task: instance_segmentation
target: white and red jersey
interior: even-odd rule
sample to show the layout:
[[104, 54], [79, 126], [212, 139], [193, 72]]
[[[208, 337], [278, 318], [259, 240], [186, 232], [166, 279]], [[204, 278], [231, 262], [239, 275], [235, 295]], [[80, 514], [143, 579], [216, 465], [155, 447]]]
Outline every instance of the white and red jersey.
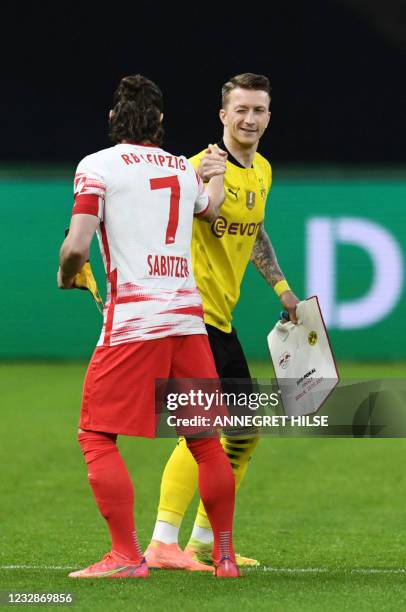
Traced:
[[104, 325], [97, 346], [109, 346], [135, 341], [190, 334], [205, 334], [202, 305], [192, 272], [190, 243], [192, 236], [193, 215], [204, 214], [210, 202], [201, 180], [185, 157], [174, 156], [155, 146], [146, 146], [128, 143], [117, 145], [88, 156], [79, 163], [75, 179], [75, 203], [72, 214], [84, 213], [98, 216], [101, 222], [97, 233], [107, 275], [107, 297], [104, 313]]

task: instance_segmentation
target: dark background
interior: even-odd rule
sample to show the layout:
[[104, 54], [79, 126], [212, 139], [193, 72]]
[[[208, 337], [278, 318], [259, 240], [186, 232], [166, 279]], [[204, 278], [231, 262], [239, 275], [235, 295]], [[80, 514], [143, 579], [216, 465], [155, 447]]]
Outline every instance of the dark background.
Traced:
[[334, 2], [315, 0], [311, 3], [291, 2], [246, 3], [241, 9], [230, 3], [218, 5], [113, 3], [107, 10], [96, 4], [36, 4], [28, 8], [16, 4], [3, 6], [1, 43], [2, 73], [1, 115], [2, 119], [2, 146], [0, 152], [2, 162], [76, 162], [85, 155], [108, 145], [106, 119], [115, 87], [123, 75], [139, 72], [156, 81], [163, 89], [165, 101], [166, 148], [176, 153], [192, 154], [221, 136], [221, 128], [217, 113], [220, 106], [220, 89], [224, 81], [238, 73], [250, 71], [269, 75], [273, 86], [271, 126], [259, 149], [273, 161], [302, 163], [374, 164], [406, 162], [406, 2], [402, 0], [338, 0]]

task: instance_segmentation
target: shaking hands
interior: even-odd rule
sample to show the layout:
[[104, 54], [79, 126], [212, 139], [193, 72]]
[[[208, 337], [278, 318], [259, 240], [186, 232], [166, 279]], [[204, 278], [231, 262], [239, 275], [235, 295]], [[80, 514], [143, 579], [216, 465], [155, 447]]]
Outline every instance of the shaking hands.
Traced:
[[197, 170], [197, 173], [206, 184], [212, 177], [224, 174], [226, 170], [227, 153], [221, 149], [216, 145], [209, 144]]

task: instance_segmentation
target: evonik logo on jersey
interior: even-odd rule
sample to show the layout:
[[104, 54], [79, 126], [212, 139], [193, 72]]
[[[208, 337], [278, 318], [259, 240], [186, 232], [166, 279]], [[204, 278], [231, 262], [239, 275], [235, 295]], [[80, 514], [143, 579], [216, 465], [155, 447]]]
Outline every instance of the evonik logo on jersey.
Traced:
[[220, 216], [212, 223], [211, 228], [212, 233], [218, 238], [222, 238], [225, 233], [230, 235], [243, 236], [251, 236], [257, 233], [260, 226], [261, 226], [261, 222], [257, 223], [243, 223], [233, 222], [229, 223], [225, 217]]

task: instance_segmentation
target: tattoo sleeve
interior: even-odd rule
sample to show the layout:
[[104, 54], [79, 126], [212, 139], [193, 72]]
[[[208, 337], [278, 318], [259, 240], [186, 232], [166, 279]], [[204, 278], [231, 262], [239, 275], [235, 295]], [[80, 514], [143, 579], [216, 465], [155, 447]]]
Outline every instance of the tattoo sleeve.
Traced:
[[264, 228], [262, 223], [258, 232], [257, 238], [252, 251], [251, 260], [257, 269], [269, 284], [273, 287], [276, 283], [285, 278], [279, 266], [273, 246]]

